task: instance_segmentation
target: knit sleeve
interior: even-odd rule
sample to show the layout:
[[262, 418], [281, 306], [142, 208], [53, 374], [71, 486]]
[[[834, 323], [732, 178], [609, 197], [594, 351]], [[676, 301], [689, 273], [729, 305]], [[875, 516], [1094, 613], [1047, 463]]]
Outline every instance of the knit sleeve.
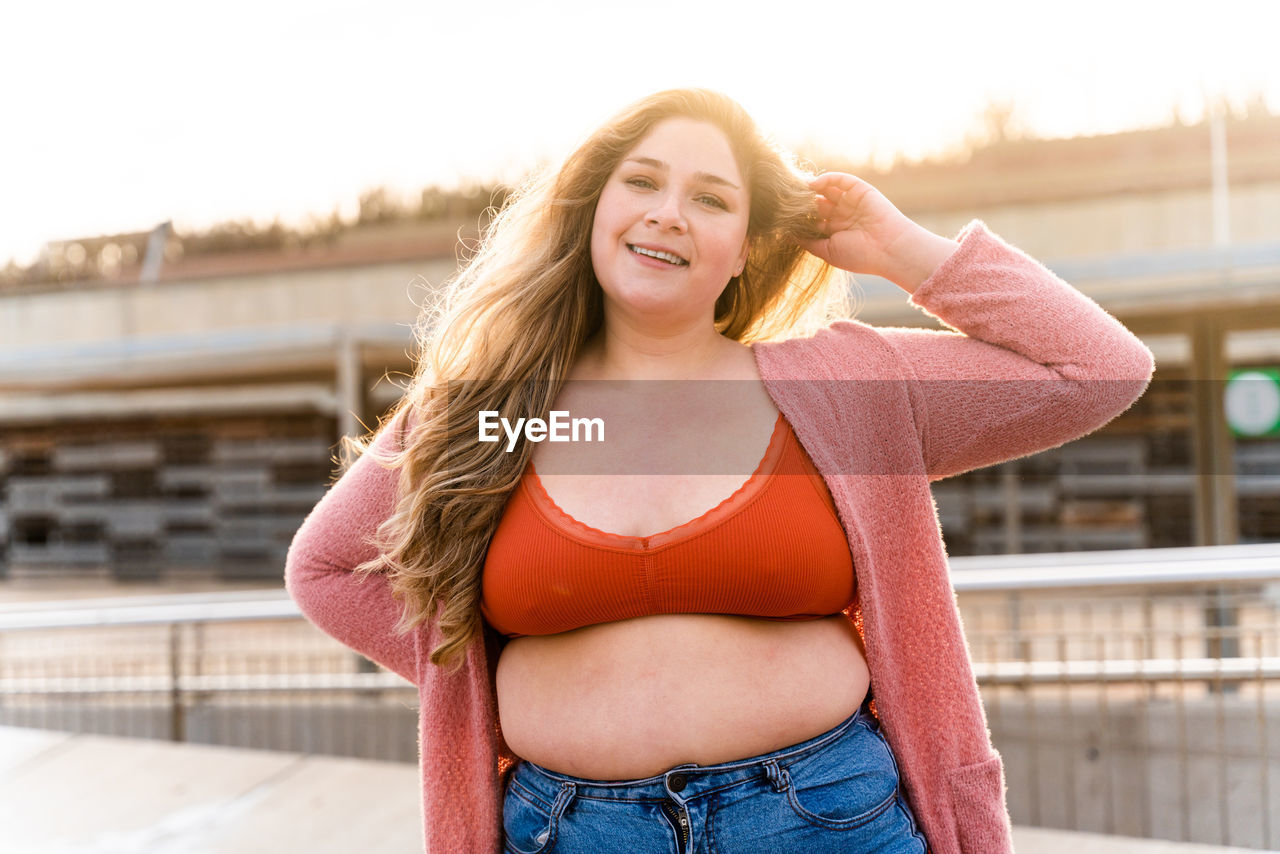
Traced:
[[386, 573], [356, 574], [350, 570], [378, 553], [368, 539], [396, 507], [398, 471], [383, 467], [369, 452], [388, 451], [400, 437], [401, 417], [384, 426], [369, 447], [316, 504], [294, 536], [286, 557], [285, 586], [309, 622], [354, 650], [416, 684], [418, 680], [416, 632], [400, 635], [394, 629], [403, 607], [393, 597]]
[[888, 328], [878, 330], [906, 363], [927, 472], [931, 481], [1054, 447], [1098, 429], [1129, 407], [1143, 393], [1155, 369], [1151, 351], [1111, 315], [1034, 259], [990, 232], [981, 220], [974, 220], [959, 233], [959, 247], [913, 294], [909, 302], [950, 327], [952, 331]]

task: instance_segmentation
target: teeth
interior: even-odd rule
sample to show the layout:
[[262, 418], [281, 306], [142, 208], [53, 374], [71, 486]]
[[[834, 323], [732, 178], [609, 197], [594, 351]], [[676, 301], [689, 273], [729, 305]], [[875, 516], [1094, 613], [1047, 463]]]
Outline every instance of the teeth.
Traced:
[[665, 261], [672, 264], [679, 265], [688, 264], [685, 260], [671, 253], [652, 250], [636, 246], [630, 245], [628, 246], [635, 253]]

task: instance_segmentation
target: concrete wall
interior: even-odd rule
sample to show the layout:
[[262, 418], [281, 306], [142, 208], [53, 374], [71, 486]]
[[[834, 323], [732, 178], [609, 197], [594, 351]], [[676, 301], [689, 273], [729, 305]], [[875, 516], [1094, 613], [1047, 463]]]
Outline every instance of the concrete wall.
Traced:
[[1016, 824], [1267, 849], [1280, 848], [1280, 703], [1269, 699], [1261, 716], [1257, 700], [1224, 696], [1221, 716], [1214, 700], [1188, 701], [1182, 706], [1170, 700], [1066, 706], [1041, 700], [1034, 706], [1003, 695], [998, 704], [988, 698], [986, 705], [993, 741], [1004, 758], [1010, 810]]
[[62, 349], [81, 344], [127, 338], [178, 337], [246, 329], [264, 330], [333, 323], [413, 323], [430, 284], [438, 287], [455, 269], [451, 259], [423, 262], [324, 269], [147, 284], [92, 285], [74, 290], [0, 296], [0, 351]]

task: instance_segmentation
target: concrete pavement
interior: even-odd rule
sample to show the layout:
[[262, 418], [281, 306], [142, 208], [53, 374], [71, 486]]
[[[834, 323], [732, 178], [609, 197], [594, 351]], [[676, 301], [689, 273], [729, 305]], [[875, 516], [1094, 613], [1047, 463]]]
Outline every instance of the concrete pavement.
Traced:
[[[68, 733], [0, 726], [0, 849], [7, 854], [333, 854], [413, 854], [422, 850], [417, 768], [406, 764]], [[1146, 840], [1016, 826], [1014, 836], [1018, 854], [1239, 854], [1254, 850]]]

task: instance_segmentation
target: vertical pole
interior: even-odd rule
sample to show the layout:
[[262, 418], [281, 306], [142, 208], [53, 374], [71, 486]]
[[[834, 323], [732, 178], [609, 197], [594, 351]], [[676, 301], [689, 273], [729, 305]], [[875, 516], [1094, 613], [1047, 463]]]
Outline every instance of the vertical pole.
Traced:
[[1181, 833], [1179, 841], [1191, 841], [1190, 820], [1192, 809], [1190, 790], [1189, 754], [1188, 750], [1186, 716], [1186, 686], [1181, 664], [1185, 661], [1184, 635], [1180, 630], [1175, 636], [1175, 659], [1178, 663], [1178, 671], [1176, 675], [1177, 693], [1177, 704], [1175, 713], [1179, 770], [1178, 776], [1179, 786], [1179, 807], [1177, 811], [1181, 820]]
[[143, 283], [153, 283], [158, 281], [160, 271], [163, 263], [165, 250], [169, 236], [172, 232], [172, 221], [165, 221], [156, 226], [149, 235], [143, 263], [139, 276], [139, 281]]
[[1227, 427], [1223, 394], [1226, 373], [1225, 336], [1220, 322], [1211, 316], [1195, 319], [1192, 335], [1193, 373], [1193, 396], [1195, 420], [1195, 460], [1198, 485], [1196, 496], [1197, 545], [1214, 545], [1235, 544], [1238, 539], [1234, 469], [1234, 443]]
[[1259, 764], [1260, 776], [1259, 787], [1261, 808], [1262, 840], [1264, 846], [1272, 846], [1270, 796], [1270, 757], [1268, 741], [1268, 723], [1266, 693], [1267, 684], [1263, 670], [1263, 660], [1264, 648], [1262, 631], [1255, 632], [1255, 642], [1254, 653], [1258, 666], [1256, 677], [1257, 699], [1257, 720], [1259, 731], [1259, 739], [1258, 756], [1262, 758]]
[[1002, 493], [1004, 502], [1005, 540], [1005, 554], [1022, 554], [1022, 543], [1021, 526], [1022, 518], [1017, 461], [1008, 461], [1001, 466]]
[[355, 437], [363, 431], [362, 420], [364, 416], [362, 370], [359, 344], [351, 330], [344, 327], [339, 331], [338, 340], [336, 370], [338, 405], [338, 425], [339, 435]]
[[1224, 106], [1219, 99], [1209, 106], [1210, 118], [1211, 174], [1212, 182], [1214, 246], [1223, 254], [1226, 267], [1229, 273], [1229, 260], [1226, 260], [1226, 253], [1230, 246], [1230, 211], [1227, 150], [1225, 126], [1223, 116]]
[[181, 667], [181, 624], [174, 623], [170, 625], [170, 666], [171, 688], [170, 696], [171, 710], [171, 720], [170, 737], [172, 741], [179, 742], [185, 741], [185, 724], [180, 685]]

